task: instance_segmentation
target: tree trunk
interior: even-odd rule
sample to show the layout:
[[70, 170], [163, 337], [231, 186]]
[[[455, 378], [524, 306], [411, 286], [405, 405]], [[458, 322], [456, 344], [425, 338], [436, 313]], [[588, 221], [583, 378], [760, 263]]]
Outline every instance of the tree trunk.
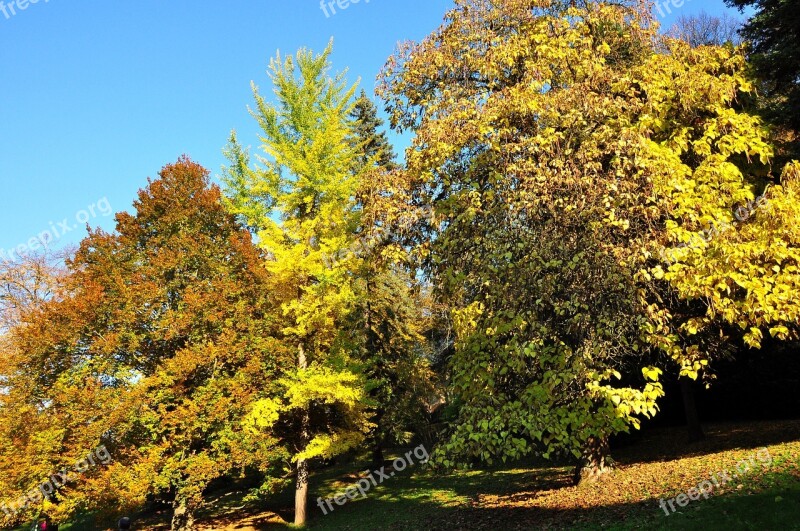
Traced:
[[705, 438], [700, 422], [698, 411], [696, 405], [695, 399], [694, 380], [682, 375], [679, 379], [683, 400], [684, 407], [687, 423], [689, 442], [694, 442], [699, 441]]
[[184, 497], [178, 495], [173, 503], [174, 511], [171, 526], [171, 531], [192, 531], [195, 529], [194, 514], [187, 501]]
[[[379, 339], [377, 334], [374, 329], [371, 303], [373, 287], [371, 272], [366, 282], [367, 297], [364, 322], [364, 329], [366, 341], [367, 353], [367, 359], [373, 360], [377, 356]], [[375, 411], [374, 419], [375, 427], [371, 435], [372, 451], [372, 461], [375, 468], [377, 469], [383, 466], [384, 460], [383, 448], [382, 421], [385, 412], [383, 408], [379, 406]], [[379, 390], [375, 388], [371, 393], [373, 398], [377, 398]], [[376, 372], [371, 376], [377, 376], [377, 367]]]
[[295, 526], [304, 526], [306, 522], [306, 517], [308, 490], [308, 480], [309, 476], [307, 459], [299, 459], [297, 462], [297, 478], [296, 485], [295, 508]]
[[[306, 459], [298, 459], [296, 466], [297, 469], [295, 501], [295, 520], [294, 522], [296, 526], [304, 526], [306, 522], [309, 471], [308, 470], [308, 463]], [[302, 414], [300, 439], [303, 450], [309, 439], [309, 428], [310, 420], [307, 408]], [[301, 344], [298, 351], [298, 369], [306, 369], [308, 365], [303, 345]]]
[[373, 445], [372, 454], [372, 461], [375, 468], [379, 468], [384, 465], [384, 460], [383, 445], [381, 439], [376, 439]]
[[574, 478], [576, 484], [587, 481], [592, 482], [613, 471], [613, 461], [610, 456], [610, 448], [607, 439], [602, 439], [591, 437], [587, 442], [583, 457], [576, 467]]

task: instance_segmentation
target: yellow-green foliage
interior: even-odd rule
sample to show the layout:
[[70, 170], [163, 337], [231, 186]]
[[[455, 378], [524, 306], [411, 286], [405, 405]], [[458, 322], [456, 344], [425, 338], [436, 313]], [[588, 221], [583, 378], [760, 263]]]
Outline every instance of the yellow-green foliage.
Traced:
[[[320, 56], [303, 49], [294, 57], [273, 59], [270, 66], [277, 104], [269, 104], [255, 88], [256, 109], [252, 112], [263, 132], [259, 167], [251, 166], [249, 154], [239, 145], [234, 134], [228, 152], [232, 165], [227, 171], [228, 204], [231, 211], [241, 216], [257, 235], [259, 246], [266, 251], [268, 268], [274, 276], [274, 293], [281, 304], [280, 320], [285, 342], [298, 348], [298, 369], [280, 380], [281, 396], [269, 396], [257, 404], [248, 417], [251, 425], [269, 432], [280, 418], [296, 422], [294, 461], [322, 455], [330, 457], [359, 443], [370, 427], [363, 404], [365, 383], [350, 370], [350, 353], [341, 347], [344, 324], [356, 301], [352, 272], [359, 267], [359, 258], [353, 251], [360, 214], [355, 198], [361, 179], [357, 149], [348, 141], [352, 130], [349, 119], [355, 87], [346, 87], [343, 76], [329, 77], [331, 45]], [[302, 428], [304, 414], [319, 420], [313, 425]]]
[[353, 423], [331, 433], [320, 433], [311, 438], [304, 449], [293, 457], [293, 461], [318, 457], [330, 458], [345, 452], [361, 444], [372, 425], [362, 421], [365, 417], [365, 395], [363, 382], [358, 375], [345, 371], [335, 371], [327, 367], [313, 366], [307, 369], [301, 369], [277, 382], [284, 390], [284, 399], [267, 398], [256, 403], [245, 421], [253, 430], [271, 430], [282, 415], [295, 411], [306, 410], [317, 404], [329, 405], [344, 413], [345, 418]]

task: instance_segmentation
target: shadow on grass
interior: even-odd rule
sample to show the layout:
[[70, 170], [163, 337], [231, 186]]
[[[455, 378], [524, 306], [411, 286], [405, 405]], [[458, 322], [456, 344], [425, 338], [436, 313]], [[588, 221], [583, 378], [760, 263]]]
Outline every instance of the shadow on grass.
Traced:
[[[605, 529], [800, 529], [800, 472], [795, 466], [792, 470], [762, 474], [748, 479], [739, 491], [734, 488], [707, 500], [698, 500], [666, 517], [648, 486], [609, 483], [607, 488], [622, 489], [621, 504], [590, 498], [592, 490], [572, 489], [572, 469], [543, 464], [535, 460], [495, 467], [438, 475], [417, 465], [369, 490], [364, 498], [355, 499], [324, 514], [317, 504], [317, 498], [332, 498], [357, 482], [363, 471], [372, 469], [368, 460], [358, 459], [347, 464], [316, 470], [312, 476], [309, 503], [309, 528], [315, 530], [429, 530]], [[734, 450], [752, 449], [800, 440], [800, 421], [713, 425], [707, 428], [708, 440], [692, 445], [687, 444], [683, 429], [649, 430], [636, 445], [624, 446], [613, 454], [621, 464], [656, 463]], [[259, 503], [245, 503], [245, 486], [234, 484], [210, 496], [208, 508], [198, 515], [204, 529], [225, 530], [250, 529], [290, 529], [293, 516], [293, 485]], [[170, 510], [165, 506], [161, 511], [148, 513], [137, 518], [137, 529], [160, 530], [168, 529]], [[85, 522], [61, 529], [65, 531], [87, 531], [108, 529]], [[681, 489], [691, 486], [678, 484], [673, 487]]]
[[[627, 530], [640, 529], [681, 530], [685, 529], [768, 530], [800, 529], [800, 478], [789, 475], [774, 475], [774, 482], [785, 486], [751, 494], [732, 493], [691, 502], [685, 507], [676, 507], [676, 512], [666, 515], [656, 499], [636, 503], [580, 507], [548, 507], [514, 506], [513, 502], [496, 507], [461, 506], [443, 507], [439, 501], [403, 489], [391, 496], [377, 495], [366, 500], [355, 500], [326, 515], [317, 510], [311, 512], [310, 528], [316, 530], [350, 530], [354, 531], [389, 530], [428, 530], [432, 531], [469, 530], [551, 530], [572, 529], [586, 531], [597, 529]], [[452, 487], [471, 491], [473, 484], [452, 484], [449, 477], [434, 483], [433, 487], [442, 488], [442, 482]], [[418, 489], [431, 488], [421, 477], [414, 481]]]
[[665, 428], [653, 429], [643, 433], [630, 443], [622, 445], [617, 451], [612, 448], [613, 457], [621, 463], [627, 464], [659, 462], [706, 455], [731, 450], [755, 449], [800, 440], [800, 420], [775, 422], [721, 423], [704, 426], [706, 438], [701, 441], [690, 443], [685, 429]]

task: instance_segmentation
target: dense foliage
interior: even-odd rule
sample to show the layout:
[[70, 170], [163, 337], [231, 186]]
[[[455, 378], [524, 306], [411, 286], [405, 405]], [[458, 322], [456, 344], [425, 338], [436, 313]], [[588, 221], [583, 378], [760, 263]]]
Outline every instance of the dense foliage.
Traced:
[[[385, 66], [379, 90], [392, 126], [414, 138], [402, 164], [397, 161], [374, 102], [331, 68], [332, 45], [319, 54], [306, 50], [270, 62], [271, 99], [253, 87], [260, 145], [254, 155], [232, 133], [220, 191], [206, 170], [186, 157], [168, 165], [140, 192], [132, 213], [118, 213], [115, 232], [91, 231], [63, 263], [47, 253], [0, 265], [0, 493], [4, 523], [16, 524], [43, 511], [59, 522], [82, 512], [111, 513], [158, 503], [172, 503], [172, 529], [191, 530], [212, 486], [243, 478], [256, 498], [295, 482], [295, 524], [305, 524], [310, 473], [334, 460], [368, 450], [377, 468], [384, 465], [384, 447], [421, 441], [435, 443], [434, 465], [450, 468], [534, 456], [572, 463], [578, 481], [611, 471], [610, 438], [657, 416], [667, 377], [713, 382], [715, 365], [730, 354], [799, 338], [800, 307], [800, 162], [787, 162], [792, 119], [777, 124], [765, 110], [780, 108], [790, 117], [796, 96], [792, 30], [774, 30], [782, 9], [764, 1], [743, 34], [753, 42], [737, 47], [687, 20], [682, 31], [661, 35], [644, 1], [456, 0], [443, 25], [420, 43], [405, 43]], [[76, 466], [91, 453], [103, 461]]]

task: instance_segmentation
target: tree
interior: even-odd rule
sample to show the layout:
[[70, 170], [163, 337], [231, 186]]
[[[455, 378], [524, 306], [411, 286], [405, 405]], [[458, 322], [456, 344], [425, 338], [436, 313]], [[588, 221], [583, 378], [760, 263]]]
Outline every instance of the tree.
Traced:
[[419, 431], [426, 407], [434, 392], [428, 358], [428, 346], [424, 333], [431, 323], [426, 314], [427, 306], [423, 286], [414, 276], [414, 270], [398, 251], [400, 236], [389, 215], [393, 199], [388, 183], [392, 181], [399, 169], [374, 104], [362, 90], [351, 114], [353, 121], [353, 144], [361, 154], [359, 162], [365, 175], [357, 192], [358, 205], [361, 212], [361, 225], [358, 229], [357, 253], [361, 259], [361, 267], [356, 273], [357, 300], [352, 317], [352, 324], [357, 341], [355, 346], [364, 365], [363, 371], [370, 381], [374, 428], [369, 437], [375, 467], [383, 466], [383, 446], [390, 442], [408, 443], [413, 431]]
[[742, 41], [739, 33], [741, 22], [724, 12], [721, 16], [712, 16], [705, 12], [695, 15], [682, 15], [669, 31], [671, 37], [682, 40], [695, 47], [700, 46], [721, 46], [729, 44], [735, 46], [740, 45]]
[[69, 250], [59, 251], [46, 249], [38, 253], [25, 254], [14, 260], [0, 261], [0, 335], [21, 324], [24, 316], [32, 314], [35, 308], [57, 297], [65, 275], [64, 261], [70, 254]]
[[786, 125], [795, 131], [800, 130], [800, 14], [792, 2], [769, 0], [726, 0], [727, 4], [743, 10], [748, 7], [755, 9], [755, 14], [744, 24], [742, 35], [753, 45], [749, 59], [759, 78], [765, 82], [767, 91], [771, 97], [766, 109], [767, 117], [773, 121]]
[[[34, 471], [25, 460], [21, 440], [13, 438], [14, 430], [25, 417], [28, 411], [16, 408], [12, 399], [14, 382], [19, 375], [16, 363], [21, 359], [21, 354], [12, 338], [16, 331], [26, 325], [29, 318], [44, 305], [57, 298], [64, 279], [63, 255], [46, 249], [39, 253], [21, 256], [16, 259], [0, 262], [0, 423], [0, 459], [4, 471], [13, 466], [26, 472]], [[0, 491], [6, 495], [18, 492], [19, 476], [12, 473], [0, 475]], [[5, 524], [13, 524], [21, 511], [15, 512], [18, 508], [10, 498], [4, 499], [0, 509], [4, 514], [0, 517]]]
[[[508, 1], [458, 1], [445, 26], [420, 44], [409, 46], [387, 64], [383, 88], [396, 127], [416, 129], [416, 139], [407, 154], [410, 203], [430, 207], [433, 219], [419, 230], [434, 240], [427, 246], [429, 272], [454, 311], [457, 339], [452, 365], [455, 393], [463, 403], [448, 452], [485, 459], [516, 458], [531, 452], [580, 454], [587, 473], [604, 468], [608, 435], [638, 425], [637, 415], [654, 415], [661, 390], [657, 366], [677, 368], [681, 376], [696, 379], [725, 348], [723, 338], [739, 329], [771, 327], [772, 335], [786, 334], [795, 315], [794, 303], [784, 295], [795, 285], [793, 236], [784, 229], [768, 231], [757, 244], [754, 232], [748, 245], [715, 252], [726, 238], [715, 239], [710, 248], [698, 240], [702, 231], [730, 224], [738, 206], [753, 202], [769, 180], [769, 164], [774, 152], [761, 119], [742, 108], [741, 102], [755, 97], [742, 52], [730, 47], [692, 47], [682, 41], [657, 36], [646, 6], [597, 3], [565, 8], [558, 3]], [[779, 255], [791, 259], [792, 266], [777, 284], [746, 292], [740, 277], [721, 262], [743, 256], [756, 259], [753, 273], [775, 266]], [[792, 199], [787, 196], [780, 224], [789, 224]], [[759, 332], [753, 329], [743, 337], [753, 345]], [[610, 384], [619, 375], [627, 385]], [[768, 252], [767, 240], [779, 251]]]
[[361, 165], [366, 168], [372, 166], [385, 171], [390, 171], [398, 168], [395, 158], [395, 154], [385, 132], [381, 130], [384, 122], [378, 117], [378, 112], [374, 103], [367, 97], [366, 92], [362, 90], [353, 107], [351, 118], [353, 122], [353, 146], [360, 154], [358, 158]]
[[[636, 12], [603, 4], [584, 8], [564, 7], [556, 3], [460, 1], [448, 17], [448, 24], [420, 44], [412, 46], [388, 63], [382, 94], [388, 99], [394, 125], [417, 130], [413, 146], [408, 152], [409, 198], [429, 207], [434, 220], [422, 232], [433, 235], [427, 273], [453, 310], [457, 339], [451, 366], [454, 392], [462, 406], [443, 462], [452, 463], [452, 458], [512, 459], [536, 452], [548, 457], [566, 453], [579, 461], [579, 468], [591, 475], [607, 470], [608, 436], [638, 423], [637, 415], [653, 415], [662, 388], [656, 381], [659, 371], [638, 361], [644, 321], [635, 285], [636, 263], [625, 259], [620, 249], [632, 242], [626, 230], [640, 228], [621, 219], [621, 210], [639, 206], [638, 183], [619, 182], [624, 161], [609, 157], [626, 138], [603, 124], [617, 114], [613, 81], [641, 62], [652, 35], [628, 21]], [[639, 388], [610, 384], [623, 373], [638, 375]]]
[[232, 165], [225, 172], [230, 211], [240, 216], [258, 237], [258, 245], [268, 253], [267, 267], [273, 274], [282, 309], [282, 341], [296, 350], [296, 367], [282, 381], [283, 397], [263, 399], [248, 417], [256, 429], [272, 433], [281, 426], [291, 426], [281, 434], [293, 455], [296, 475], [295, 524], [305, 524], [310, 458], [333, 457], [360, 444], [371, 427], [366, 417], [365, 383], [355, 365], [344, 326], [357, 298], [352, 274], [360, 267], [354, 244], [361, 217], [355, 196], [361, 180], [362, 151], [353, 144], [350, 118], [355, 87], [346, 86], [343, 74], [329, 77], [331, 45], [320, 55], [302, 49], [295, 57], [272, 59], [270, 67], [277, 103], [271, 106], [254, 87], [256, 109], [252, 112], [263, 132], [261, 165], [252, 168], [248, 152], [240, 146], [234, 133], [227, 154]]
[[[59, 489], [49, 501], [50, 514], [64, 520], [79, 509], [128, 508], [141, 504], [149, 494], [174, 499], [173, 530], [191, 530], [205, 489], [213, 480], [251, 467], [266, 471], [281, 459], [281, 451], [268, 436], [257, 440], [246, 434], [241, 421], [257, 395], [271, 391], [273, 377], [284, 373], [289, 359], [275, 337], [273, 302], [263, 258], [251, 241], [250, 236], [223, 207], [219, 189], [209, 185], [207, 170], [184, 158], [164, 168], [135, 201], [135, 214], [118, 213], [116, 232], [92, 231], [67, 264], [69, 273], [63, 297], [32, 313], [13, 337], [17, 352], [2, 413], [13, 415], [13, 421], [3, 425], [3, 476], [11, 479], [17, 493], [65, 468], [69, 469], [97, 447], [105, 447], [113, 461], [86, 468]], [[13, 465], [7, 441], [14, 440], [14, 448], [36, 457], [27, 468]]]

